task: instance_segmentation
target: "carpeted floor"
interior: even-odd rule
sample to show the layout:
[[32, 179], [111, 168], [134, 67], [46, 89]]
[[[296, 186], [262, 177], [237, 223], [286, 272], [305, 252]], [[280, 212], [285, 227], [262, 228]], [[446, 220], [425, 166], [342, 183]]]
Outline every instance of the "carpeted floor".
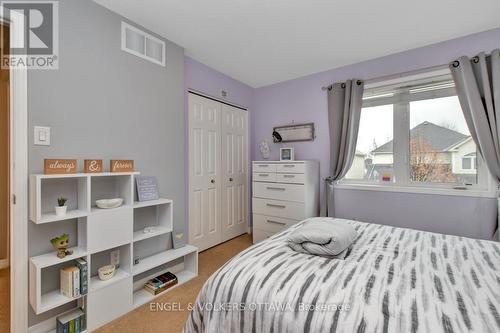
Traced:
[[194, 304], [197, 294], [207, 279], [220, 267], [233, 256], [252, 245], [251, 235], [245, 234], [220, 245], [207, 250], [199, 254], [199, 272], [198, 277], [156, 299], [154, 303], [167, 303], [171, 304], [173, 310], [169, 311], [153, 311], [150, 307], [149, 303], [144, 305], [93, 332], [100, 333], [134, 333], [138, 332], [145, 333], [172, 333], [181, 332], [185, 322], [190, 312], [187, 308], [190, 304]]
[[6, 333], [10, 332], [10, 268], [0, 270], [0, 333]]

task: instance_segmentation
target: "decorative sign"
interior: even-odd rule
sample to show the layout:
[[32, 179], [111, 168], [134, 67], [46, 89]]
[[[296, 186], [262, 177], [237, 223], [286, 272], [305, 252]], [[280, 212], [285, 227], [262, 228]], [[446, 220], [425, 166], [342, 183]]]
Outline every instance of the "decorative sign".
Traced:
[[84, 172], [87, 173], [99, 173], [103, 172], [103, 161], [99, 159], [85, 159], [84, 162]]
[[273, 133], [276, 132], [282, 140], [278, 140], [276, 136], [273, 135], [273, 141], [276, 143], [281, 142], [285, 143], [288, 142], [311, 141], [315, 140], [315, 128], [314, 123], [307, 123], [303, 124], [292, 124], [292, 125], [273, 127]]
[[134, 161], [132, 160], [110, 160], [110, 172], [129, 172], [134, 171]]
[[138, 176], [134, 178], [136, 179], [137, 191], [138, 201], [142, 202], [143, 201], [157, 200], [159, 197], [158, 183], [156, 177], [146, 176]]
[[70, 174], [77, 173], [77, 159], [44, 159], [44, 174]]
[[186, 239], [185, 234], [183, 229], [179, 230], [175, 230], [172, 232], [172, 236], [173, 248], [176, 249], [183, 247], [186, 245]]

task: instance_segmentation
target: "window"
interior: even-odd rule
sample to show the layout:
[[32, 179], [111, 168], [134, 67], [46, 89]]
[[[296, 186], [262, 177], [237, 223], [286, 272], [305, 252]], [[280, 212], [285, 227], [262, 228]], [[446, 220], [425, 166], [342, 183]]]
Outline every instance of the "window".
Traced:
[[480, 158], [476, 158], [476, 146], [471, 137], [461, 109], [449, 71], [441, 71], [437, 73], [417, 76], [383, 84], [376, 87], [365, 86], [356, 151], [353, 163], [343, 182], [352, 183], [375, 183], [388, 185], [446, 187], [466, 186], [470, 188], [488, 188], [488, 173]]
[[462, 158], [462, 169], [465, 170], [475, 170], [477, 169], [476, 160], [476, 153], [469, 153]]

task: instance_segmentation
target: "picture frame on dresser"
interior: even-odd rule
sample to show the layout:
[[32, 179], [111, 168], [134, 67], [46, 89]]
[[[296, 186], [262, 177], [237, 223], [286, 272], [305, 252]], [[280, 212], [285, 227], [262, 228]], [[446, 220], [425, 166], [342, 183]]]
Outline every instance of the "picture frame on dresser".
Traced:
[[253, 183], [252, 204], [253, 234], [253, 242], [257, 243], [307, 218], [318, 216], [319, 212], [319, 161], [252, 161], [252, 179]]
[[294, 159], [294, 148], [280, 148], [280, 161], [293, 161]]

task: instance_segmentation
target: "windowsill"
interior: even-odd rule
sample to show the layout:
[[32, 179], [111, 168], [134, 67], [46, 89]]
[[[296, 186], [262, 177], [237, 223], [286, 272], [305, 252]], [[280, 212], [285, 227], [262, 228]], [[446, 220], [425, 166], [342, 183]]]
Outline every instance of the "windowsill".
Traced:
[[441, 188], [437, 187], [433, 188], [421, 186], [404, 186], [392, 184], [359, 183], [351, 183], [343, 182], [334, 184], [334, 189], [342, 189], [359, 190], [374, 191], [395, 192], [404, 193], [425, 194], [434, 195], [457, 196], [491, 198], [497, 198], [496, 189], [492, 190], [470, 189], [462, 190], [450, 188]]

